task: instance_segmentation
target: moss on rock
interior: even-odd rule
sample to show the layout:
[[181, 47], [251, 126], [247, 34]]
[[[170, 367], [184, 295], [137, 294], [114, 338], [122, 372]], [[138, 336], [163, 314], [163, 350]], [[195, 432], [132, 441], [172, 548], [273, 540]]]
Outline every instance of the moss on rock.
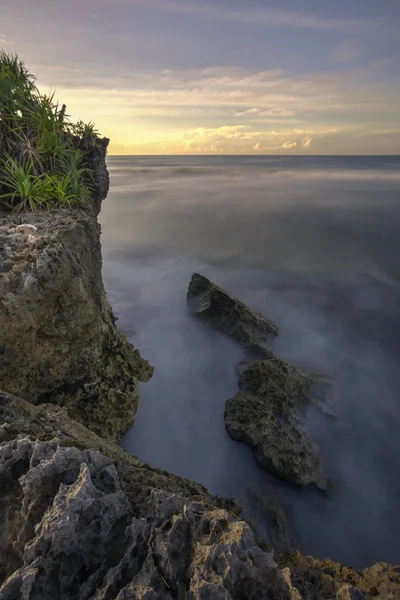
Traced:
[[313, 380], [313, 376], [276, 357], [269, 360], [256, 362], [240, 375], [239, 380], [240, 391], [231, 399], [227, 401], [224, 414], [226, 429], [233, 439], [248, 443], [253, 449], [256, 461], [264, 469], [296, 485], [305, 486], [314, 482], [320, 489], [327, 490], [327, 480], [323, 472], [317, 447], [309, 435], [298, 426], [299, 405], [309, 398]]

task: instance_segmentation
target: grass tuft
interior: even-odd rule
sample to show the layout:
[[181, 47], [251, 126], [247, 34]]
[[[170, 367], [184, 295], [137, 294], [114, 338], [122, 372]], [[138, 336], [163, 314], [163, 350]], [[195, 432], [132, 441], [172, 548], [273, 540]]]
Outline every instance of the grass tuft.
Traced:
[[61, 109], [54, 99], [54, 94], [48, 95], [42, 94], [36, 85], [36, 79], [17, 56], [0, 51], [0, 203], [13, 210], [35, 210], [86, 204], [93, 194], [93, 174], [88, 165], [87, 158], [89, 152], [99, 144], [99, 134], [92, 123], [71, 123], [64, 104]]

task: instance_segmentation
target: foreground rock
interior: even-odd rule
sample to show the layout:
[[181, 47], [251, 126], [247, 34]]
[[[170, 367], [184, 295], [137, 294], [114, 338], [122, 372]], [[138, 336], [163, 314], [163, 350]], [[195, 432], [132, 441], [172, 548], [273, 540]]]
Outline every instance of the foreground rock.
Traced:
[[335, 598], [339, 600], [398, 600], [400, 596], [400, 567], [381, 563], [360, 571], [355, 571], [351, 568], [342, 566], [329, 560], [320, 561], [310, 557], [304, 557], [297, 551], [296, 553], [283, 553], [277, 557], [278, 564], [290, 570], [293, 584], [297, 586], [302, 598], [310, 600], [318, 600], [328, 598]]
[[[3, 438], [11, 438], [15, 430], [28, 428], [30, 418], [34, 423], [31, 435], [22, 434], [0, 444], [0, 548], [0, 600], [91, 600], [166, 599], [175, 598], [179, 587], [187, 587], [190, 599], [266, 598], [296, 599], [287, 573], [278, 569], [270, 551], [259, 545], [249, 525], [233, 516], [218, 500], [206, 494], [204, 488], [144, 465], [108, 441], [103, 453], [86, 447], [101, 447], [102, 440], [82, 426], [70, 420], [62, 409], [49, 406], [37, 407], [8, 395], [1, 395], [1, 416], [7, 419], [1, 430]], [[153, 472], [151, 479], [145, 471]]]
[[242, 302], [214, 284], [205, 277], [199, 274], [194, 274], [191, 280], [187, 296], [189, 306], [194, 314], [214, 328], [230, 336], [244, 345], [249, 354], [259, 353], [259, 358], [267, 358], [266, 351], [261, 345], [276, 337], [279, 331], [275, 324], [260, 313], [248, 307]]
[[117, 327], [104, 290], [101, 273], [100, 227], [97, 222], [97, 213], [108, 189], [108, 176], [104, 160], [106, 143], [91, 159], [95, 175], [96, 197], [86, 211], [75, 209], [33, 213], [0, 213], [0, 389], [27, 398], [34, 402], [53, 402], [66, 407], [71, 415], [105, 437], [117, 440], [132, 424], [139, 400], [138, 381], [146, 381], [151, 377], [152, 368], [129, 343]]
[[275, 357], [271, 350], [262, 345], [277, 335], [278, 327], [260, 313], [253, 310], [199, 274], [194, 274], [189, 285], [188, 302], [194, 314], [216, 329], [228, 334], [243, 344], [247, 358], [238, 365], [239, 381], [239, 391], [234, 398], [227, 401], [224, 414], [226, 429], [234, 440], [245, 442], [253, 448], [256, 461], [264, 469], [296, 485], [303, 486], [314, 483], [321, 489], [327, 489], [327, 480], [322, 468], [317, 447], [309, 435], [299, 427], [298, 420], [301, 406], [309, 398], [315, 377]]
[[36, 406], [7, 394], [0, 394], [0, 539], [0, 600], [168, 600], [179, 597], [178, 593], [187, 589], [187, 600], [373, 600], [398, 600], [400, 596], [399, 572], [397, 567], [378, 565], [361, 572], [287, 552], [274, 557], [271, 550], [256, 537], [249, 525], [238, 517], [236, 504], [208, 495], [203, 487], [140, 462], [114, 443], [104, 440], [67, 416], [64, 409], [50, 405]]
[[253, 448], [256, 461], [264, 469], [296, 485], [303, 486], [314, 483], [322, 489], [327, 489], [327, 480], [323, 472], [318, 450], [310, 436], [299, 427], [298, 422], [299, 405], [307, 400], [313, 381], [312, 376], [275, 357], [269, 360], [254, 362], [239, 378], [239, 391], [234, 398], [227, 401], [224, 414], [226, 429], [233, 439], [247, 443]]

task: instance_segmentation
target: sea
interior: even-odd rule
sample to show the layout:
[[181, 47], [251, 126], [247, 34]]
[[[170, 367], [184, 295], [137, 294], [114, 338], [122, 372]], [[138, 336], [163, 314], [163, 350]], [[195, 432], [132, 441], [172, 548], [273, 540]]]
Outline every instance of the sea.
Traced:
[[[151, 382], [141, 385], [141, 399], [135, 422], [121, 442], [126, 450], [144, 461], [202, 484], [213, 494], [239, 498], [247, 516], [254, 518], [258, 531], [268, 539], [268, 530], [262, 510], [253, 504], [251, 490], [272, 494], [285, 508], [293, 544], [306, 555], [334, 560], [360, 569], [379, 561], [400, 564], [400, 157], [392, 156], [124, 156], [107, 158], [112, 187], [100, 215], [102, 230], [103, 272], [107, 293], [122, 330], [155, 369]], [[232, 440], [225, 431], [223, 415], [225, 402], [237, 392], [236, 366], [242, 357], [242, 349], [231, 340], [211, 330], [190, 315], [186, 305], [186, 291], [193, 272], [201, 273], [277, 323], [280, 333], [272, 345], [276, 354], [296, 365], [326, 374], [333, 381], [326, 397], [303, 417], [303, 423], [320, 448], [325, 470], [333, 486], [328, 495], [313, 489], [297, 489], [257, 467], [250, 447]]]

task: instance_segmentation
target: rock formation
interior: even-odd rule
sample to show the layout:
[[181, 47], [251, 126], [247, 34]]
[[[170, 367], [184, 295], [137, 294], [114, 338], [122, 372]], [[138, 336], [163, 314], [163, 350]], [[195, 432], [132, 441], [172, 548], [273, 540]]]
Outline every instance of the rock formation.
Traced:
[[[106, 140], [96, 152], [92, 150], [90, 159], [95, 177], [95, 188], [99, 194], [86, 210], [66, 209], [33, 213], [0, 213], [0, 388], [35, 402], [55, 402], [68, 408], [69, 413], [103, 436], [118, 439], [132, 423], [139, 400], [138, 381], [146, 381], [151, 377], [152, 368], [129, 343], [117, 327], [103, 287], [101, 272], [100, 226], [97, 221], [97, 213], [108, 190], [108, 175], [105, 165]], [[30, 230], [21, 224], [33, 225]]]
[[326, 561], [318, 561], [300, 554], [285, 552], [274, 556], [272, 551], [238, 515], [239, 507], [233, 502], [210, 496], [203, 487], [145, 464], [128, 454], [113, 442], [105, 440], [70, 418], [64, 409], [50, 404], [37, 406], [8, 394], [0, 394], [0, 548], [0, 600], [160, 600], [177, 598], [178, 590], [187, 594], [187, 600], [337, 600], [360, 599], [397, 600], [400, 596], [400, 576], [398, 567], [378, 565], [360, 572]]
[[239, 376], [239, 391], [234, 398], [227, 401], [224, 414], [226, 429], [234, 440], [246, 442], [253, 448], [256, 461], [264, 469], [296, 485], [303, 486], [314, 483], [322, 489], [327, 489], [327, 480], [322, 468], [318, 450], [312, 439], [298, 424], [300, 410], [310, 397], [313, 385], [317, 382], [317, 377], [293, 366], [276, 357], [269, 348], [263, 347], [263, 342], [267, 342], [277, 335], [278, 330], [275, 324], [199, 274], [194, 274], [190, 283], [188, 293], [188, 303], [193, 313], [211, 326], [231, 336], [242, 343], [248, 357]]
[[296, 597], [287, 574], [278, 568], [270, 550], [258, 540], [249, 525], [235, 516], [236, 505], [208, 495], [202, 487], [148, 466], [127, 454], [112, 442], [106, 442], [68, 417], [64, 409], [50, 405], [37, 406], [3, 393], [0, 397], [1, 434], [3, 441], [0, 447], [0, 581], [4, 582], [0, 589], [0, 600], [34, 600], [55, 598], [59, 600], [162, 599], [175, 598], [179, 584], [188, 590], [188, 597], [193, 599], [230, 598], [266, 599], [271, 598], [288, 599]]
[[232, 439], [248, 443], [253, 448], [256, 461], [264, 469], [296, 485], [303, 486], [314, 483], [322, 489], [327, 489], [327, 481], [322, 469], [318, 449], [309, 435], [298, 426], [298, 418], [299, 404], [307, 399], [312, 382], [311, 376], [275, 357], [268, 360], [254, 362], [239, 378], [239, 392], [226, 403], [224, 415], [226, 428]]
[[278, 328], [273, 322], [260, 313], [250, 308], [245, 304], [214, 284], [202, 275], [195, 273], [191, 280], [187, 296], [189, 307], [193, 313], [214, 328], [230, 336], [241, 343], [249, 353], [260, 353], [259, 358], [266, 358], [265, 351], [261, 343], [271, 340], [278, 335]]

